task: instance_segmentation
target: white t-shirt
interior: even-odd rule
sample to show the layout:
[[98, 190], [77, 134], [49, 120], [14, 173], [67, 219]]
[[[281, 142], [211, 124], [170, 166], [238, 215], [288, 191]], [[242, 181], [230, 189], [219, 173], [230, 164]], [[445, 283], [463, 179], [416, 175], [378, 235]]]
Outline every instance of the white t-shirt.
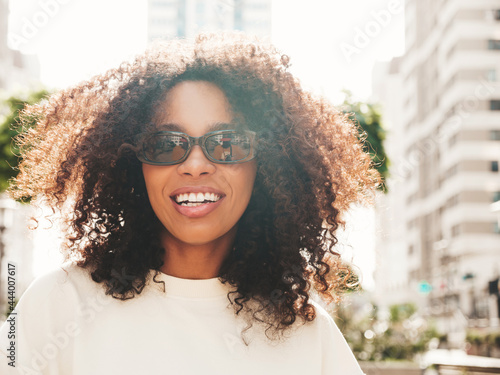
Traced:
[[[162, 273], [155, 278], [165, 282], [165, 293], [162, 285], [151, 281], [152, 272], [142, 293], [126, 301], [117, 300], [106, 294], [102, 285], [92, 281], [88, 271], [67, 262], [63, 267], [35, 280], [23, 295], [13, 313], [0, 329], [0, 374], [98, 375], [119, 375], [156, 374], [189, 375], [285, 374], [332, 375], [362, 375], [362, 372], [344, 338], [332, 319], [322, 307], [313, 302], [317, 313], [315, 321], [300, 325], [282, 342], [268, 341], [257, 323], [247, 332], [248, 346], [243, 343], [240, 333], [247, 325], [242, 317], [236, 315], [226, 295], [232, 286], [222, 284], [218, 278], [200, 280], [182, 279]], [[14, 346], [8, 336], [15, 334]]]

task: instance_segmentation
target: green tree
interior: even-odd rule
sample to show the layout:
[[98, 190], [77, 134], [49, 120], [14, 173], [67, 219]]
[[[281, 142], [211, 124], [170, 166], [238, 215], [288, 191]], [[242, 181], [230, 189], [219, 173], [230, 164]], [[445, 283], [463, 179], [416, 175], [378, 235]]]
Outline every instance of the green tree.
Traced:
[[[348, 91], [344, 91], [346, 96], [342, 105], [342, 109], [344, 113], [349, 114], [349, 118], [359, 126], [360, 138], [366, 138], [364, 142], [364, 148], [365, 152], [369, 153], [376, 168], [385, 182], [388, 177], [388, 169], [390, 162], [385, 152], [383, 143], [386, 137], [386, 132], [383, 126], [379, 105], [372, 103], [366, 103], [357, 101], [352, 98], [352, 94]], [[379, 188], [385, 193], [387, 193], [387, 187], [385, 183]]]
[[26, 105], [35, 104], [50, 94], [46, 89], [36, 90], [23, 96], [12, 96], [2, 102], [2, 112], [5, 114], [1, 120], [0, 127], [0, 192], [4, 191], [8, 188], [10, 180], [16, 176], [18, 172], [17, 168], [20, 160], [18, 156], [19, 152], [18, 147], [14, 144], [13, 140], [20, 132], [24, 131], [35, 124], [35, 120], [31, 123], [24, 123], [22, 128], [19, 123], [19, 115]]
[[353, 306], [345, 303], [337, 309], [334, 317], [340, 330], [342, 331], [354, 354], [359, 360], [368, 361], [400, 360], [405, 361], [412, 361], [417, 353], [421, 353], [427, 350], [429, 342], [434, 338], [440, 338], [439, 334], [432, 324], [420, 316], [415, 305], [410, 303], [390, 306], [390, 314], [388, 319], [381, 319], [379, 310], [377, 306], [368, 304], [370, 308], [366, 309], [362, 306]]

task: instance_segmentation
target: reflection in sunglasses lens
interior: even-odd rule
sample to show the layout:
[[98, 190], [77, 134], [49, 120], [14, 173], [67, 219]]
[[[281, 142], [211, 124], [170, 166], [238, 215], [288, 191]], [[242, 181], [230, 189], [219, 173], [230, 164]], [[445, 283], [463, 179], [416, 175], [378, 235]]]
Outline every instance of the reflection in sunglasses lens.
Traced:
[[[205, 142], [202, 146], [213, 159], [220, 161], [238, 161], [243, 160], [248, 157], [251, 151], [250, 145], [251, 141], [249, 137], [243, 133], [234, 132], [232, 133], [222, 133], [212, 135], [206, 138]], [[189, 138], [180, 135], [166, 134], [153, 134], [146, 139], [143, 145], [143, 153], [146, 159], [158, 163], [174, 163], [184, 157], [189, 147]]]
[[188, 141], [185, 137], [174, 135], [157, 135], [149, 138], [144, 145], [144, 152], [147, 159], [156, 162], [165, 162], [167, 163], [179, 160], [184, 156], [188, 148]]
[[250, 147], [250, 141], [246, 135], [238, 133], [231, 133], [229, 134], [221, 134], [210, 136], [206, 142], [206, 148], [210, 156], [217, 160], [224, 161], [236, 161], [245, 159], [249, 155]]

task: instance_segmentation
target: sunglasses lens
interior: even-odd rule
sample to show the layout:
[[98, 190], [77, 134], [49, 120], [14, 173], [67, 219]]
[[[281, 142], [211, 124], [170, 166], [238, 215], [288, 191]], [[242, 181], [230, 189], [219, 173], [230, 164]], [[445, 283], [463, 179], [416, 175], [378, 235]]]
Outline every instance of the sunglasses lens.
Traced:
[[[198, 144], [198, 139], [203, 138], [204, 142], [200, 144], [204, 149], [208, 157], [214, 162], [229, 163], [234, 163], [245, 162], [254, 158], [255, 155], [253, 143], [254, 139], [254, 133], [247, 131], [242, 132], [236, 131], [225, 131], [214, 132], [207, 136], [194, 139], [194, 144]], [[176, 132], [159, 132], [144, 136], [146, 137], [142, 139], [142, 145], [141, 150], [137, 153], [137, 157], [144, 163], [163, 165], [176, 164], [185, 158], [190, 148], [190, 138], [182, 133]]]
[[251, 153], [251, 139], [244, 133], [235, 132], [233, 133], [229, 133], [215, 134], [208, 137], [205, 144], [208, 154], [214, 159], [220, 161], [235, 162], [243, 160], [249, 157]]
[[148, 160], [157, 163], [173, 163], [183, 158], [187, 151], [189, 142], [187, 138], [179, 135], [159, 134], [154, 134], [143, 141], [143, 155]]

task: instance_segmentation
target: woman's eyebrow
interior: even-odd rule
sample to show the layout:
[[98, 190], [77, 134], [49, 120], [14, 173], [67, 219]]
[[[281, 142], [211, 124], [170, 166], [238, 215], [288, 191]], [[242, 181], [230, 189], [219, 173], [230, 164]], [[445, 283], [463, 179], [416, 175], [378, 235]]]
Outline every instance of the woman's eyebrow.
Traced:
[[[236, 129], [237, 125], [233, 123], [228, 123], [218, 122], [209, 126], [207, 133], [208, 132], [220, 130]], [[186, 129], [182, 126], [174, 123], [169, 123], [165, 124], [162, 124], [158, 126], [158, 130], [163, 131], [176, 131], [186, 133]]]
[[232, 129], [236, 129], [237, 125], [233, 123], [226, 123], [219, 122], [215, 123], [209, 127], [209, 131], [226, 130]]
[[166, 123], [168, 124], [162, 124], [157, 127], [159, 131], [170, 131], [185, 132], [185, 129], [181, 126], [176, 124], [170, 123]]

